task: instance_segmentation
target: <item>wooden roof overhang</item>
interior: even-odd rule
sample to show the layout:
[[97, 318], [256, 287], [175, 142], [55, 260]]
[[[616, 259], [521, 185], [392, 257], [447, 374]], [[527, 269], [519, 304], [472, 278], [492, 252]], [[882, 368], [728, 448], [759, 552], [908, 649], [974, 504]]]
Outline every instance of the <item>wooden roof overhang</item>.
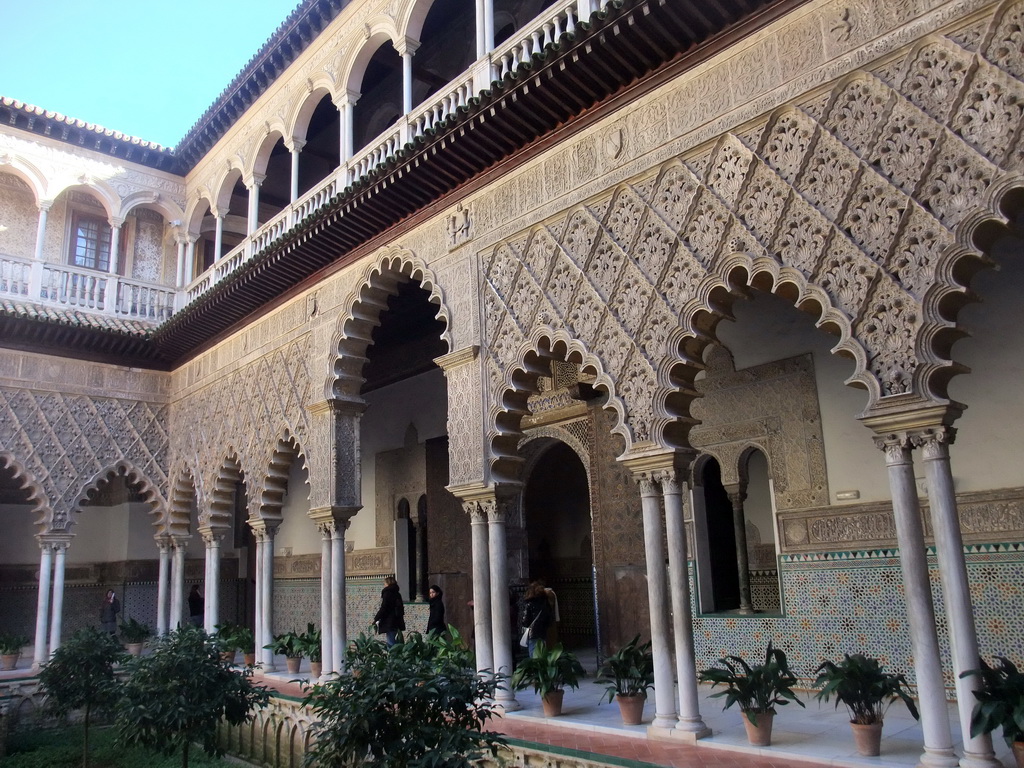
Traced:
[[[125, 358], [157, 368], [175, 367], [227, 335], [240, 324], [263, 313], [324, 276], [351, 263], [485, 184], [584, 126], [620, 108], [805, 2], [800, 0], [614, 0], [587, 25], [578, 25], [575, 38], [566, 38], [500, 82], [428, 134], [402, 149], [388, 164], [341, 193], [166, 322], [122, 348]], [[87, 334], [77, 338], [79, 357], [85, 346], [101, 354], [100, 341]]]

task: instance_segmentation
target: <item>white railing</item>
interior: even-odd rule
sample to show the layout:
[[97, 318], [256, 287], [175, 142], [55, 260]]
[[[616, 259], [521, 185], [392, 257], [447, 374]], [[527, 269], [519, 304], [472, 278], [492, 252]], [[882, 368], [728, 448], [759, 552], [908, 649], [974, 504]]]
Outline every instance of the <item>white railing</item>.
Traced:
[[[541, 53], [547, 45], [558, 42], [563, 34], [575, 34], [576, 26], [582, 17], [585, 22], [589, 17], [593, 4], [587, 0], [565, 0], [547, 8], [536, 18], [519, 30], [490, 54], [491, 64], [491, 80], [500, 80], [518, 68], [521, 64], [532, 61], [532, 57]], [[607, 0], [598, 3], [602, 9], [607, 4]]]
[[325, 206], [339, 191], [339, 175], [345, 177], [344, 169], [339, 169], [338, 171], [330, 175], [299, 198], [290, 207], [290, 226], [293, 226], [317, 210]]
[[417, 139], [456, 112], [459, 107], [468, 107], [470, 98], [474, 95], [473, 70], [471, 69], [466, 72], [433, 95], [429, 100], [411, 113], [408, 118], [411, 137]]
[[66, 308], [104, 312], [110, 274], [68, 266], [52, 264], [43, 264], [40, 300]]
[[113, 310], [115, 314], [133, 319], [161, 322], [171, 316], [174, 310], [175, 291], [155, 284], [124, 278], [118, 278], [116, 305]]
[[31, 260], [22, 259], [14, 256], [0, 255], [0, 296], [15, 298], [28, 298], [32, 264]]
[[353, 156], [347, 164], [353, 183], [364, 177], [387, 160], [394, 156], [403, 145], [402, 136], [406, 124], [403, 120], [387, 129], [372, 141], [358, 154]]

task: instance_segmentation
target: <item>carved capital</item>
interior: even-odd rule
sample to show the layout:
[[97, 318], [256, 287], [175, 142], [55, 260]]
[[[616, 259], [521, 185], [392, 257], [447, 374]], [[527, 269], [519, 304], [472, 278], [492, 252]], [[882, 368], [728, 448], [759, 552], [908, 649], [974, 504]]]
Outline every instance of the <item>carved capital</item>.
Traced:
[[948, 447], [954, 442], [956, 435], [956, 429], [948, 426], [939, 426], [921, 431], [914, 436], [915, 445], [922, 448], [922, 455], [925, 460], [947, 459], [949, 454]]
[[876, 447], [885, 453], [887, 466], [894, 466], [912, 463], [910, 453], [913, 446], [910, 434], [906, 432], [895, 432], [887, 434], [874, 436], [874, 440]]

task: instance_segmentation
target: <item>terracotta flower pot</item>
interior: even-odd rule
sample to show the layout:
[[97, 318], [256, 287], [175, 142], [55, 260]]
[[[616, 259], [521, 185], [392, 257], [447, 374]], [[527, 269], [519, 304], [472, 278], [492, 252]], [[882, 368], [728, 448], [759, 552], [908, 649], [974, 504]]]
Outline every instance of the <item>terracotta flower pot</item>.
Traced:
[[316, 662], [310, 661], [310, 674], [311, 678], [316, 679], [320, 678], [322, 674], [322, 662]]
[[295, 657], [286, 657], [286, 667], [289, 674], [298, 674], [302, 659], [302, 656], [297, 656]]
[[127, 653], [134, 657], [140, 657], [143, 651], [144, 643], [126, 643], [126, 649]]
[[880, 745], [883, 722], [881, 721], [869, 724], [861, 724], [853, 722], [850, 723], [857, 751], [861, 756], [878, 756], [880, 753]]
[[243, 659], [245, 666], [254, 666], [256, 662], [256, 655], [255, 651], [250, 653], [243, 653]]
[[751, 723], [747, 713], [743, 712], [743, 722], [746, 730], [749, 743], [753, 746], [766, 747], [771, 745], [771, 738], [772, 726], [775, 713], [759, 713], [755, 715], [756, 723]]
[[20, 657], [20, 653], [14, 654], [6, 654], [0, 655], [0, 670], [12, 670], [16, 668], [17, 662]]
[[233, 651], [222, 651], [220, 655], [222, 660], [230, 664], [235, 664], [236, 651], [232, 650]]
[[546, 717], [552, 717], [561, 715], [564, 693], [562, 689], [549, 692], [542, 697], [543, 710]]
[[619, 706], [621, 716], [624, 725], [638, 725], [642, 723], [643, 717], [643, 712], [646, 696], [639, 694], [627, 696], [627, 695], [616, 694], [615, 698]]
[[1016, 768], [1024, 768], [1024, 741], [1016, 741], [1012, 743], [1012, 749], [1016, 764]]

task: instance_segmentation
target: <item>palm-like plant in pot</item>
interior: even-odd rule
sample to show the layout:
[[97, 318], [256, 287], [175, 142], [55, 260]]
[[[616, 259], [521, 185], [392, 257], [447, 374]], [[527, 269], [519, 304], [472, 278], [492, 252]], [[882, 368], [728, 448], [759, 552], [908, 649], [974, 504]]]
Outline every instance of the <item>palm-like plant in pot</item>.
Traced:
[[290, 674], [297, 674], [306, 647], [300, 634], [291, 631], [273, 636], [272, 642], [263, 647], [271, 650], [276, 655], [284, 655], [286, 659], [287, 669]]
[[710, 682], [712, 686], [725, 685], [727, 690], [712, 694], [712, 698], [725, 697], [724, 710], [736, 703], [744, 715], [744, 723], [750, 743], [755, 746], [771, 746], [771, 729], [776, 707], [794, 702], [803, 707], [804, 703], [797, 698], [791, 687], [798, 682], [789, 667], [785, 653], [768, 642], [763, 664], [751, 665], [738, 656], [729, 656], [719, 659], [720, 666], [707, 669], [699, 673], [699, 681]]
[[617, 700], [624, 725], [636, 725], [641, 723], [644, 703], [649, 689], [653, 688], [654, 680], [653, 658], [650, 641], [640, 644], [639, 633], [627, 644], [606, 658], [598, 673], [595, 683], [606, 685], [607, 701]]
[[877, 659], [860, 654], [844, 654], [844, 659], [837, 664], [825, 659], [818, 667], [814, 687], [820, 688], [815, 698], [826, 701], [835, 695], [837, 709], [840, 703], [846, 706], [851, 717], [851, 724], [858, 752], [866, 756], [879, 756], [882, 724], [884, 715], [889, 706], [898, 699], [903, 701], [914, 719], [920, 718], [904, 675], [885, 672]]
[[306, 632], [300, 634], [304, 653], [308, 658], [310, 662], [310, 676], [315, 679], [321, 677], [322, 667], [322, 631], [316, 627], [313, 623], [308, 623]]
[[565, 650], [560, 643], [549, 649], [543, 641], [539, 641], [534, 649], [533, 655], [521, 661], [512, 676], [511, 683], [516, 691], [531, 687], [541, 696], [546, 717], [560, 715], [565, 687], [578, 688], [580, 678], [585, 675], [585, 671], [575, 655]]
[[30, 641], [28, 637], [7, 633], [0, 633], [0, 669], [5, 670], [14, 670], [21, 653], [22, 648], [27, 645]]
[[137, 657], [141, 655], [142, 649], [145, 642], [152, 632], [149, 626], [133, 618], [130, 618], [121, 622], [119, 626], [121, 637], [129, 653], [133, 656]]
[[996, 657], [991, 665], [980, 659], [980, 668], [963, 672], [960, 677], [978, 676], [982, 679], [983, 687], [973, 692], [976, 700], [971, 720], [971, 736], [975, 737], [1001, 728], [1004, 739], [1011, 747], [1018, 768], [1024, 768], [1024, 672], [1018, 670], [1017, 666], [1006, 657]]

